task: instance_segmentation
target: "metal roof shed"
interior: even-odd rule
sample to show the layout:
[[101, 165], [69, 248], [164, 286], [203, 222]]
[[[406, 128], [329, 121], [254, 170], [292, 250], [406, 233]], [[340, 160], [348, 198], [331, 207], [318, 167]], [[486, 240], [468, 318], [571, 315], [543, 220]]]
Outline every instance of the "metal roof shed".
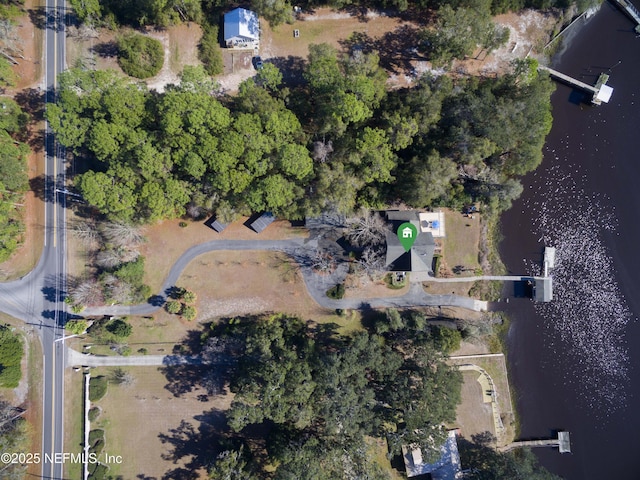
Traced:
[[250, 228], [254, 230], [256, 233], [260, 233], [270, 225], [275, 219], [274, 215], [270, 212], [265, 212], [261, 215], [250, 224]]

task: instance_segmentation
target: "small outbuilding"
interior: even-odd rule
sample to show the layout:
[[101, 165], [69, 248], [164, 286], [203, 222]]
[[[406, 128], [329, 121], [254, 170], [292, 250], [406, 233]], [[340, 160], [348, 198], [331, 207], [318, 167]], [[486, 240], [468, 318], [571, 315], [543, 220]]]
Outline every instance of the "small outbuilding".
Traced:
[[227, 226], [227, 224], [221, 222], [214, 216], [207, 220], [205, 223], [208, 227], [212, 229], [218, 233], [221, 233]]
[[425, 475], [429, 474], [432, 480], [456, 480], [462, 478], [461, 463], [457, 443], [455, 429], [448, 432], [447, 440], [440, 448], [441, 457], [433, 463], [426, 463], [423, 458], [421, 449], [419, 445], [411, 445], [402, 447], [403, 458], [408, 478]]
[[243, 8], [237, 8], [224, 15], [224, 41], [227, 48], [250, 49], [258, 48], [260, 39], [260, 31], [258, 15], [254, 12]]
[[250, 228], [257, 233], [261, 233], [265, 229], [272, 223], [276, 220], [274, 216], [271, 212], [265, 212], [250, 223]]

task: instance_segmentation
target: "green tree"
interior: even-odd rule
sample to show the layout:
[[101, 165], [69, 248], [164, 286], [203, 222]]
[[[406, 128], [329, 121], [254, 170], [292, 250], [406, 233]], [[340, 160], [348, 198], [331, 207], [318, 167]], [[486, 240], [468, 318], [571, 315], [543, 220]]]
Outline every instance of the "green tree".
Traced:
[[440, 157], [437, 151], [431, 150], [425, 158], [413, 157], [404, 170], [402, 179], [400, 180], [402, 198], [411, 205], [418, 207], [424, 207], [430, 205], [439, 198], [443, 197], [449, 188], [451, 183], [457, 176], [457, 168], [455, 163], [450, 159]]
[[238, 450], [226, 450], [219, 454], [209, 472], [209, 477], [213, 480], [257, 480], [258, 478], [252, 471], [246, 458], [247, 456], [243, 446]]
[[179, 301], [175, 300], [171, 300], [166, 303], [165, 307], [168, 313], [175, 314], [181, 313], [180, 312], [182, 308], [182, 304]]
[[[2, 447], [2, 453], [9, 454], [10, 458], [15, 458], [14, 454], [20, 454], [28, 451], [31, 440], [31, 434], [28, 422], [21, 416], [22, 410], [14, 407], [0, 396], [0, 444]], [[4, 479], [11, 480], [16, 480], [24, 478], [26, 473], [26, 466], [18, 462], [0, 461], [0, 470]], [[3, 454], [2, 458], [6, 458]]]
[[222, 53], [218, 39], [218, 27], [216, 26], [207, 24], [203, 29], [202, 37], [198, 46], [198, 57], [203, 64], [205, 70], [209, 75], [213, 76], [221, 74], [224, 68]]
[[195, 307], [191, 305], [182, 305], [182, 308], [180, 313], [182, 317], [189, 321], [190, 321], [194, 320], [197, 316], [197, 311]]
[[70, 3], [73, 9], [78, 18], [82, 23], [93, 24], [99, 19], [101, 18], [101, 8], [99, 0], [71, 0]]
[[12, 331], [12, 329], [6, 326], [0, 326], [0, 386], [7, 388], [14, 388], [18, 387], [21, 377], [21, 363], [23, 352], [23, 343], [19, 334]]
[[157, 40], [140, 34], [132, 34], [121, 37], [118, 41], [118, 63], [124, 72], [128, 75], [137, 78], [143, 79], [155, 76], [162, 68], [164, 61], [164, 50], [161, 43]]
[[16, 75], [12, 67], [12, 65], [8, 60], [4, 58], [0, 58], [0, 86], [5, 86], [10, 87], [15, 85], [17, 80]]
[[188, 304], [193, 303], [196, 301], [197, 295], [192, 291], [186, 290], [182, 296], [182, 300], [186, 303]]
[[115, 336], [119, 338], [125, 338], [130, 336], [132, 332], [132, 327], [129, 323], [124, 320], [120, 319], [115, 319], [106, 325], [106, 329]]
[[65, 329], [69, 331], [69, 333], [76, 335], [82, 334], [87, 330], [88, 326], [88, 322], [82, 319], [80, 320], [71, 320], [67, 321], [65, 325]]
[[276, 26], [285, 23], [293, 23], [293, 8], [288, 0], [251, 0], [251, 8], [257, 12], [261, 16], [265, 18], [269, 22], [271, 26]]

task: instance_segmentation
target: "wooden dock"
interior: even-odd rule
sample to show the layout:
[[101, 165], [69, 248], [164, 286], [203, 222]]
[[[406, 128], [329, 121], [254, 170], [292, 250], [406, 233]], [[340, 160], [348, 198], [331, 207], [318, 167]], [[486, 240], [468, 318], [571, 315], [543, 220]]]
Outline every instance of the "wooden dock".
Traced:
[[539, 65], [538, 69], [546, 71], [553, 77], [563, 82], [588, 92], [592, 94], [592, 103], [599, 106], [602, 102], [607, 104], [613, 92], [612, 88], [606, 84], [610, 76], [601, 73], [595, 86], [590, 85], [546, 66]]
[[569, 432], [559, 430], [557, 439], [547, 439], [535, 440], [519, 441], [513, 442], [503, 447], [498, 448], [501, 452], [506, 452], [516, 448], [532, 447], [558, 447], [560, 453], [571, 453]]
[[636, 23], [635, 31], [640, 34], [640, 11], [630, 2], [626, 0], [614, 0], [617, 5]]

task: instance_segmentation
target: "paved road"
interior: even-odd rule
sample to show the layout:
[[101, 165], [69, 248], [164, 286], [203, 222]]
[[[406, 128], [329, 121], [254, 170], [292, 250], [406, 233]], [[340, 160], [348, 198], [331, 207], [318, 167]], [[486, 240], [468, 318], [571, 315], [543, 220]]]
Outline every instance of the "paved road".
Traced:
[[[35, 305], [41, 302], [40, 311], [35, 312], [42, 323], [40, 330], [44, 356], [43, 419], [43, 433], [42, 446], [43, 452], [53, 458], [55, 454], [64, 452], [64, 367], [63, 344], [55, 341], [64, 333], [61, 327], [65, 321], [64, 305], [66, 270], [65, 197], [56, 192], [60, 189], [64, 189], [65, 181], [64, 150], [56, 142], [47, 123], [45, 138], [46, 161], [45, 212], [45, 244], [41, 259], [28, 284], [31, 291], [35, 288], [40, 288], [39, 294], [29, 298]], [[46, 100], [48, 104], [55, 101], [55, 90], [57, 83], [57, 75], [64, 70], [65, 58], [65, 0], [46, 0], [45, 70]], [[42, 467], [42, 478], [63, 479], [63, 463], [50, 462], [46, 457]]]

